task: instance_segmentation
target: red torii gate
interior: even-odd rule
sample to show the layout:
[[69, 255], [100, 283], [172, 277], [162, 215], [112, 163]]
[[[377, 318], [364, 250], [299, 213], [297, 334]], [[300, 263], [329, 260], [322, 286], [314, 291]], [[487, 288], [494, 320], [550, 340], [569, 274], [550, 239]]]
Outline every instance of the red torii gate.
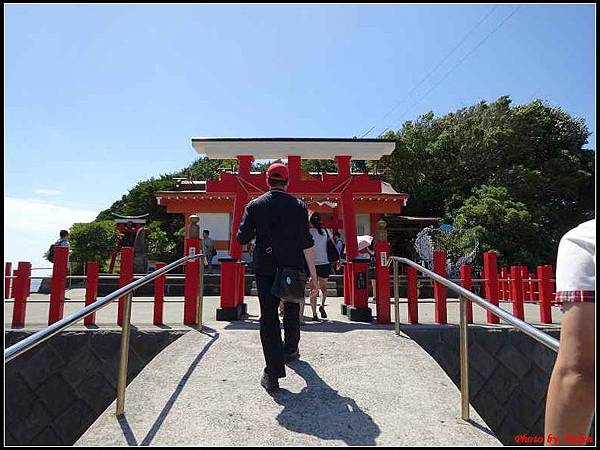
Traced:
[[[259, 196], [268, 189], [264, 173], [253, 173], [251, 169], [254, 158], [263, 159], [286, 158], [290, 177], [288, 192], [308, 203], [311, 209], [319, 211], [333, 210], [333, 218], [326, 226], [344, 231], [347, 260], [344, 285], [351, 288], [344, 291], [350, 320], [371, 320], [371, 313], [367, 305], [366, 263], [352, 261], [358, 254], [356, 212], [371, 212], [371, 234], [375, 235], [376, 223], [383, 213], [398, 213], [406, 203], [408, 195], [395, 192], [389, 185], [365, 173], [351, 174], [351, 159], [364, 160], [377, 160], [393, 151], [396, 141], [379, 139], [272, 138], [192, 138], [192, 146], [197, 152], [213, 159], [237, 159], [239, 165], [238, 172], [222, 171], [218, 180], [207, 180], [205, 191], [169, 192], [156, 193], [160, 205], [167, 206], [168, 212], [183, 212], [187, 216], [195, 211], [213, 211], [225, 207], [231, 214], [230, 235], [228, 257], [221, 259], [221, 306], [217, 311], [217, 320], [237, 320], [245, 311], [243, 284], [244, 270], [241, 262], [242, 248], [235, 238], [245, 207], [250, 200]], [[301, 158], [310, 159], [334, 159], [337, 164], [339, 173], [308, 174], [301, 169]], [[334, 202], [337, 206], [331, 207], [316, 202]], [[213, 208], [207, 206], [212, 201]]]
[[[115, 249], [111, 254], [111, 258], [109, 268], [109, 273], [113, 272], [117, 256], [121, 251], [121, 246], [128, 246], [133, 247], [133, 243], [138, 230], [146, 224], [149, 213], [135, 216], [128, 216], [112, 213], [114, 222], [117, 224], [118, 235], [116, 236]], [[125, 245], [123, 245], [123, 241], [125, 241]]]

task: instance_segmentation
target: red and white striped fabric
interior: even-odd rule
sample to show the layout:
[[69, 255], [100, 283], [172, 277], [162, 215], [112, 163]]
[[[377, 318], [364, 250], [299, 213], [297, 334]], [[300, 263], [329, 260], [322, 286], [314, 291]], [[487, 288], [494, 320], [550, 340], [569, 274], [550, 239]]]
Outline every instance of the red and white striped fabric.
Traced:
[[595, 219], [579, 225], [565, 234], [559, 243], [556, 271], [556, 302], [560, 304], [569, 303], [595, 303]]

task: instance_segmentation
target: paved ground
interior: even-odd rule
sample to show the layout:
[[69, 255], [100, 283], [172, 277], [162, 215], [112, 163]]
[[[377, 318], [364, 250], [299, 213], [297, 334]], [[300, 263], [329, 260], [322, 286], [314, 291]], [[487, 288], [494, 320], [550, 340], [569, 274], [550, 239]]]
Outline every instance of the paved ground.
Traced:
[[[258, 302], [256, 297], [247, 297], [249, 317], [243, 321], [228, 323], [214, 320], [219, 297], [204, 297], [204, 327], [202, 332], [182, 326], [183, 306], [180, 298], [169, 298], [165, 307], [165, 326], [191, 330], [156, 357], [127, 388], [126, 420], [116, 421], [113, 403], [81, 439], [77, 445], [388, 445], [500, 445], [474, 410], [472, 424], [459, 420], [460, 402], [458, 390], [431, 357], [406, 335], [395, 336], [392, 325], [351, 323], [339, 313], [342, 298], [328, 298], [329, 320], [318, 323], [308, 321], [302, 329], [301, 360], [290, 366], [280, 394], [270, 397], [258, 383], [264, 362], [258, 332]], [[48, 311], [47, 296], [33, 294], [28, 304], [27, 328], [45, 327]], [[152, 298], [134, 298], [133, 324], [142, 328], [152, 327]], [[117, 305], [113, 304], [97, 313], [97, 324], [102, 327], [115, 328]], [[424, 298], [419, 307], [420, 322], [426, 326], [434, 323], [433, 302]], [[65, 316], [82, 307], [83, 289], [68, 292]], [[448, 301], [448, 323], [458, 323], [458, 302]], [[537, 305], [526, 305], [526, 318], [534, 323], [540, 319]], [[475, 305], [475, 323], [486, 324], [485, 313]], [[12, 303], [5, 303], [5, 326], [10, 327]], [[400, 314], [401, 320], [406, 323], [407, 309], [403, 302]], [[555, 323], [560, 319], [559, 310], [553, 309]], [[510, 311], [512, 306], [506, 302], [503, 307]]]
[[[27, 304], [26, 324], [27, 328], [40, 328], [47, 325], [49, 304], [47, 295], [32, 294]], [[153, 307], [152, 298], [134, 297], [134, 304], [132, 310], [132, 323], [137, 326], [152, 327]], [[164, 310], [164, 320], [166, 325], [172, 327], [178, 327], [182, 325], [183, 311], [182, 297], [167, 298]], [[66, 300], [64, 310], [65, 316], [82, 308], [85, 289], [75, 289], [67, 292], [67, 297], [72, 300]], [[97, 313], [97, 319], [96, 323], [100, 326], [116, 327], [117, 304], [113, 303]], [[432, 299], [419, 299], [419, 323], [424, 324], [434, 324], [434, 304]], [[204, 297], [204, 306], [203, 311], [205, 320], [214, 320], [220, 297]], [[451, 298], [448, 302], [448, 324], [459, 324], [459, 303]], [[533, 324], [539, 324], [539, 305], [525, 303], [525, 319]], [[486, 315], [483, 309], [474, 304], [474, 324], [486, 324]], [[5, 328], [11, 327], [13, 303], [5, 301], [4, 312]], [[245, 301], [249, 306], [249, 312], [258, 316], [258, 297], [247, 296]], [[338, 312], [343, 299], [336, 297], [327, 299], [328, 310]], [[406, 323], [408, 319], [406, 300], [402, 300], [400, 307], [400, 319], [402, 323]], [[560, 324], [561, 313], [558, 307], [553, 307], [552, 311], [554, 324]], [[503, 301], [500, 307], [512, 313], [512, 303]], [[306, 305], [305, 314], [311, 316], [310, 307]], [[394, 309], [392, 304], [391, 311], [391, 316], [394, 321]], [[374, 314], [376, 313], [375, 304], [370, 304]]]
[[280, 394], [269, 396], [258, 383], [264, 362], [258, 332], [256, 300], [249, 299], [250, 319], [233, 323], [215, 321], [212, 306], [207, 306], [205, 327], [202, 332], [193, 329], [162, 352], [128, 385], [126, 401], [126, 419], [119, 421], [114, 416], [114, 402], [76, 444], [82, 446], [116, 445], [285, 446], [334, 445], [394, 445], [403, 446], [426, 445], [463, 445], [496, 446], [500, 444], [477, 414], [472, 410], [473, 423], [466, 423], [459, 419], [460, 409], [459, 392], [435, 361], [406, 335], [396, 336], [391, 326], [351, 323], [339, 314], [339, 299], [332, 300], [328, 322], [310, 323], [303, 327], [300, 348], [301, 360], [290, 365]]

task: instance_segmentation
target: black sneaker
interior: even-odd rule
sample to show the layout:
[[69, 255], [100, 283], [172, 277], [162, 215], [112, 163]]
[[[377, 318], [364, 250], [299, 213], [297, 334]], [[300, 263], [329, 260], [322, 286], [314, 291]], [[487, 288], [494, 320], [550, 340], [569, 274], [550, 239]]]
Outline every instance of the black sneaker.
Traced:
[[263, 372], [263, 374], [260, 383], [266, 390], [266, 391], [270, 393], [277, 392], [279, 389], [279, 385], [278, 380], [279, 379], [270, 377], [266, 372]]
[[319, 309], [320, 314], [321, 312], [321, 317], [324, 319], [328, 318], [327, 317], [327, 316], [324, 306], [320, 306]]
[[300, 356], [299, 351], [300, 350], [296, 350], [296, 351], [290, 354], [286, 354], [284, 355], [284, 359], [285, 363], [289, 363], [295, 360], [299, 359]]
[[317, 315], [313, 315], [313, 316], [312, 320], [315, 321], [317, 321], [318, 323], [319, 320]]

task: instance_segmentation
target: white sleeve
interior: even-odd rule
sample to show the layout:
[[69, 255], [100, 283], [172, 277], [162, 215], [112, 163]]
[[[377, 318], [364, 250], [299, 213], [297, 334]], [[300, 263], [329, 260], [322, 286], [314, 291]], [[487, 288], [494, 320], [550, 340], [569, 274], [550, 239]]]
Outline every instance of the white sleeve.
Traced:
[[585, 223], [565, 234], [559, 243], [556, 271], [556, 292], [583, 291], [595, 291], [595, 220]]

